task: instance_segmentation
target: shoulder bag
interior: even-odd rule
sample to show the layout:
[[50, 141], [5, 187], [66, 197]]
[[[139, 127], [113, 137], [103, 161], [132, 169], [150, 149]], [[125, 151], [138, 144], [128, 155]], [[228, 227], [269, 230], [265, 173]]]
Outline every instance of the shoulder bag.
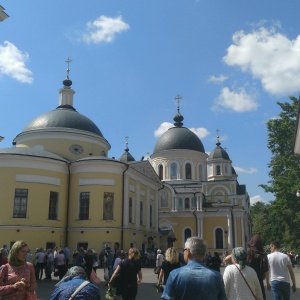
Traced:
[[70, 297], [69, 300], [72, 300], [77, 294], [80, 290], [90, 283], [89, 281], [85, 281], [83, 282], [82, 282], [80, 286], [78, 286], [76, 290], [74, 292]]
[[246, 279], [240, 269], [234, 264], [239, 271], [247, 285], [251, 292], [255, 300], [257, 299], [251, 288], [248, 283]]

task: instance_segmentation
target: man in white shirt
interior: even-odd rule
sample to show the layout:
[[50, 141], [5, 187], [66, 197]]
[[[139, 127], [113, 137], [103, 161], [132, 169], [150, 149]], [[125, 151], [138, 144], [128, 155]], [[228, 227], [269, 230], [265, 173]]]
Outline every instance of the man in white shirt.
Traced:
[[[268, 255], [268, 259], [270, 268], [270, 277], [266, 277], [267, 289], [271, 291], [271, 287], [274, 299], [279, 299], [290, 300], [290, 281], [289, 276], [292, 281], [292, 291], [296, 293], [296, 287], [295, 276], [292, 268], [292, 264], [288, 255], [284, 254], [279, 251], [280, 247], [279, 243], [273, 240], [270, 245], [271, 254]], [[269, 284], [271, 280], [271, 285]]]

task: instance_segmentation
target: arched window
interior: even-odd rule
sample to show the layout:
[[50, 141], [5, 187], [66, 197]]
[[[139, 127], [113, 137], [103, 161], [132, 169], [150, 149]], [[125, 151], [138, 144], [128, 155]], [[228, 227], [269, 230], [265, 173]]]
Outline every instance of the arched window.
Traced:
[[216, 249], [222, 249], [224, 248], [223, 243], [223, 230], [221, 228], [217, 228], [215, 231], [215, 237]]
[[163, 166], [161, 165], [160, 164], [158, 168], [159, 174], [159, 179], [162, 180], [163, 180]]
[[188, 228], [184, 230], [184, 241], [185, 241], [192, 236], [192, 233], [190, 228]]
[[221, 170], [220, 165], [217, 165], [216, 168], [216, 175], [221, 175]]
[[186, 179], [192, 179], [191, 170], [191, 164], [189, 163], [188, 162], [185, 166]]
[[203, 167], [201, 163], [199, 166], [199, 181], [202, 181], [203, 179]]
[[190, 199], [189, 198], [185, 198], [185, 209], [190, 209]]
[[171, 166], [171, 179], [177, 179], [177, 165], [176, 163], [172, 163]]

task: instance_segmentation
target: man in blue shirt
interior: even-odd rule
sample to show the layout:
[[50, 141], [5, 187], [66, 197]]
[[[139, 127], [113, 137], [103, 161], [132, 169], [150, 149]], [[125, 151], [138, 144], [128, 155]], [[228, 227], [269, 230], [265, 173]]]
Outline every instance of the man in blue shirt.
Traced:
[[206, 252], [206, 246], [203, 241], [203, 240], [198, 237], [192, 237], [187, 239], [184, 250], [184, 259], [187, 263], [186, 266], [173, 270], [170, 274], [165, 287], [164, 291], [162, 295], [162, 299], [169, 300], [198, 300], [202, 299], [209, 300], [226, 300], [223, 278], [220, 273], [210, 269], [205, 266], [202, 261]]

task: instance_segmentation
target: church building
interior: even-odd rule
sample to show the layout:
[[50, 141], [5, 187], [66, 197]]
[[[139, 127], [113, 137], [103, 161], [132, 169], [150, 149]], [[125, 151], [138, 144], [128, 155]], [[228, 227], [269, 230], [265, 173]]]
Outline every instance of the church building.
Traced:
[[110, 144], [94, 122], [77, 111], [74, 106], [74, 93], [68, 67], [67, 76], [59, 93], [59, 105], [53, 110], [42, 114], [30, 121], [14, 139], [12, 148], [0, 148], [0, 244], [12, 245], [14, 241], [22, 239], [33, 249], [40, 247], [46, 248], [63, 247], [66, 243], [72, 251], [79, 247], [99, 249], [118, 241], [125, 250], [133, 246], [142, 250], [160, 248], [164, 250], [172, 244], [182, 250], [186, 238], [197, 235], [204, 239], [207, 243], [209, 251], [229, 250], [236, 246], [245, 246], [250, 234], [250, 202], [245, 186], [238, 183], [236, 174], [226, 150], [222, 148], [218, 138], [216, 146], [208, 156], [200, 139], [191, 131], [183, 126], [183, 117], [180, 113], [179, 104], [174, 120], [174, 126], [167, 131], [158, 139], [151, 156], [141, 161], [136, 161], [129, 151], [127, 140], [124, 153], [117, 159], [109, 157]]

